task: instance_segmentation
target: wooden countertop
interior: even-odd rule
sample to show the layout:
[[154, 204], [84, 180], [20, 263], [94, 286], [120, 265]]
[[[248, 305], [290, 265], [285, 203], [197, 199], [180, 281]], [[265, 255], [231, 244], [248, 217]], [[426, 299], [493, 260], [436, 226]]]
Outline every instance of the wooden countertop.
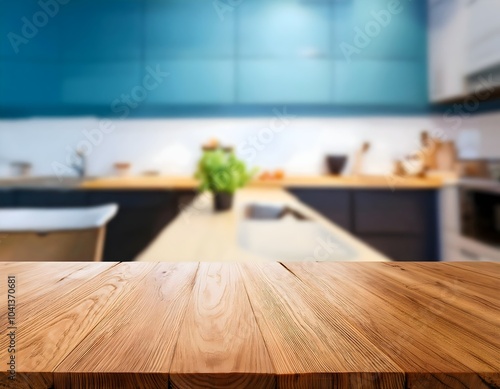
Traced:
[[111, 177], [97, 178], [85, 181], [81, 184], [81, 188], [94, 190], [121, 189], [146, 189], [185, 189], [190, 190], [198, 188], [199, 184], [193, 177], [169, 177], [165, 176], [151, 177], [138, 177], [132, 176], [130, 177]]
[[[300, 257], [299, 260], [321, 260], [321, 256], [325, 254], [324, 250], [329, 250], [330, 237], [334, 237], [345, 246], [352, 249], [352, 255], [347, 259], [338, 260], [363, 261], [385, 261], [390, 260], [331, 222], [319, 213], [304, 204], [284, 189], [272, 188], [246, 188], [236, 192], [232, 211], [217, 213], [213, 212], [213, 202], [212, 195], [208, 193], [199, 194], [193, 202], [183, 209], [176, 219], [165, 227], [156, 238], [135, 260], [152, 262], [165, 261], [218, 261], [259, 262], [285, 260], [269, 254], [243, 247], [242, 234], [248, 234], [242, 228], [246, 206], [250, 204], [270, 204], [285, 205], [299, 212], [316, 223], [324, 230], [312, 240], [303, 241], [301, 246], [305, 251], [304, 257]], [[283, 229], [279, 231], [271, 229], [266, 237], [270, 248], [275, 242], [300, 241], [302, 237], [294, 235], [294, 231]]]
[[[359, 176], [361, 177], [347, 176], [335, 177], [329, 176], [288, 176], [279, 180], [254, 180], [249, 187], [306, 187], [329, 188], [367, 188], [390, 189], [436, 189], [441, 188], [444, 184], [443, 180], [439, 178], [428, 178], [424, 179], [412, 178], [396, 178], [389, 176]], [[83, 182], [81, 187], [87, 189], [163, 189], [167, 188], [184, 189], [194, 189], [198, 187], [198, 183], [195, 179], [188, 177], [135, 177], [113, 178], [98, 178]]]
[[0, 361], [8, 362], [6, 275], [16, 276], [16, 381], [9, 380], [5, 367], [0, 374], [0, 387], [21, 389], [100, 388], [112, 389], [163, 388], [364, 388], [433, 388], [498, 388], [500, 384], [500, 265], [492, 263], [280, 263], [253, 264], [220, 263], [1, 263], [1, 316]]

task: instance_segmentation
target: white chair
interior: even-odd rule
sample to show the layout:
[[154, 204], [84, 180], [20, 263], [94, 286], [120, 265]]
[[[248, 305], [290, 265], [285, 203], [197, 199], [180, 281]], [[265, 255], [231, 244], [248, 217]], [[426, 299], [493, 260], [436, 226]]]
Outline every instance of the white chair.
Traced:
[[0, 209], [0, 261], [101, 261], [104, 244], [106, 224], [116, 215], [118, 208], [117, 204], [110, 204], [94, 207], [45, 209], [35, 208]]

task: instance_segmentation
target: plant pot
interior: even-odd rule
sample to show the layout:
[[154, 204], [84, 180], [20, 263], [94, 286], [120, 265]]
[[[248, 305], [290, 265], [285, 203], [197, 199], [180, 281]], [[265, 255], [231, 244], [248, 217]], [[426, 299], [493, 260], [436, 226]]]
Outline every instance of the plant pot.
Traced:
[[217, 193], [214, 193], [214, 208], [216, 212], [224, 211], [229, 210], [231, 209], [233, 201], [233, 193], [221, 192]]

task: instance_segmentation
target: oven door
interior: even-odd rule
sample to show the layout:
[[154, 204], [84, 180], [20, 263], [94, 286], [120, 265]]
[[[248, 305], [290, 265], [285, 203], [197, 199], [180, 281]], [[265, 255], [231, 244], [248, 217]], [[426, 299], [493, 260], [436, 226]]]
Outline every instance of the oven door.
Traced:
[[495, 247], [500, 247], [500, 193], [493, 190], [489, 190], [484, 188], [462, 187], [460, 191], [461, 213], [461, 235]]

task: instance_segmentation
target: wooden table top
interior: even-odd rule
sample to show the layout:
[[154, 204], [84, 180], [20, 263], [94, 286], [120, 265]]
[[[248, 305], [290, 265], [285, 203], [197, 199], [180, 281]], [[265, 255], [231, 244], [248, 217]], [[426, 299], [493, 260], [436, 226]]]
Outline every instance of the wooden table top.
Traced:
[[[1, 318], [0, 359], [4, 365], [0, 374], [1, 388], [209, 388], [500, 388], [500, 263], [276, 263], [4, 263], [0, 264]], [[9, 361], [7, 325], [7, 276], [15, 276], [16, 380], [9, 380], [5, 367]]]

